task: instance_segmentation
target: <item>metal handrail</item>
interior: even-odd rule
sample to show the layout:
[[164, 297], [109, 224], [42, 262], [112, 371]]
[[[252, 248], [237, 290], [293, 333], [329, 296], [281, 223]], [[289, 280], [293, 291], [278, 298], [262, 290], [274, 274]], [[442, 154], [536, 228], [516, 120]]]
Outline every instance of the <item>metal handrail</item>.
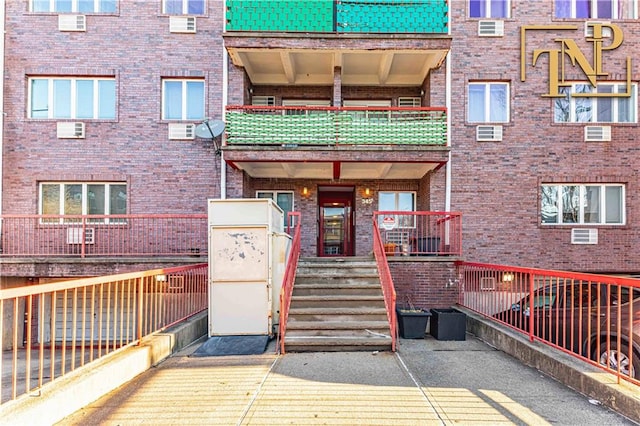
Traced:
[[396, 305], [396, 301], [397, 297], [383, 244], [378, 224], [374, 216], [373, 225], [373, 250], [380, 278], [387, 314], [388, 321], [390, 326], [390, 333], [392, 341], [392, 351], [396, 351], [396, 347], [398, 336]]
[[301, 217], [300, 212], [288, 212], [288, 231], [291, 235], [291, 223], [293, 219], [293, 237], [290, 251], [287, 260], [286, 268], [280, 294], [280, 314], [279, 321], [278, 342], [277, 347], [283, 355], [285, 352], [285, 339], [288, 316], [293, 290], [301, 246]]
[[[140, 344], [143, 339], [208, 309], [208, 264], [202, 263], [196, 265], [159, 269], [130, 273], [72, 280], [46, 284], [24, 286], [0, 290], [0, 333], [5, 363], [0, 359], [0, 404], [40, 388], [46, 383], [59, 379], [70, 372], [123, 348]], [[10, 384], [3, 384], [3, 377], [10, 377]]]
[[116, 215], [31, 215], [5, 214], [0, 216], [2, 225], [0, 243], [0, 257], [74, 257], [121, 256], [165, 256], [169, 257], [182, 256], [198, 257], [207, 255], [208, 246], [207, 235], [207, 214], [138, 214]]
[[596, 366], [616, 376], [619, 383], [621, 379], [640, 385], [640, 280], [626, 277], [607, 275], [458, 261], [456, 263], [460, 288], [459, 304], [470, 310], [507, 326], [528, 337], [529, 341], [538, 341]]

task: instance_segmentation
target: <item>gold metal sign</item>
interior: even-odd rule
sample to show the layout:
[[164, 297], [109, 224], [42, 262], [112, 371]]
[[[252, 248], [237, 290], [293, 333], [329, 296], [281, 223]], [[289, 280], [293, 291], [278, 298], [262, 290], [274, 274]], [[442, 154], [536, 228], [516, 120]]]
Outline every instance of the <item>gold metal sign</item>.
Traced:
[[[533, 49], [531, 66], [535, 67], [541, 55], [548, 55], [549, 91], [542, 97], [566, 97], [565, 93], [560, 93], [560, 87], [569, 87], [573, 83], [565, 81], [565, 70], [566, 58], [571, 61], [572, 66], [578, 66], [583, 72], [592, 86], [596, 86], [599, 78], [610, 75], [603, 70], [603, 53], [616, 49], [622, 45], [624, 37], [622, 31], [617, 25], [609, 23], [595, 23], [587, 23], [592, 29], [592, 36], [585, 37], [587, 41], [593, 44], [593, 64], [591, 64], [585, 55], [580, 49], [574, 39], [568, 38], [557, 38], [553, 40], [558, 44], [554, 47]], [[528, 31], [578, 31], [578, 25], [529, 25], [520, 28], [521, 55], [521, 81], [526, 82], [527, 56], [526, 35]], [[614, 93], [572, 93], [571, 97], [631, 97], [631, 57], [628, 55], [626, 62], [626, 88], [624, 92]]]

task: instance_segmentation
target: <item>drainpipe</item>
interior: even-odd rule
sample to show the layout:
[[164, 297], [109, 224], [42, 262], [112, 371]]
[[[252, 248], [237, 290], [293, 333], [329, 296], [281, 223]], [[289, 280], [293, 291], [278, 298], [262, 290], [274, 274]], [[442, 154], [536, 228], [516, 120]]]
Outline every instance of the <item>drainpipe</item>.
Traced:
[[[221, 103], [222, 113], [221, 117], [224, 121], [225, 118], [225, 109], [228, 99], [228, 51], [227, 53], [223, 40], [222, 53], [222, 99]], [[226, 167], [224, 157], [224, 152], [222, 149], [220, 152], [220, 199], [226, 199], [226, 180], [227, 182]], [[226, 16], [226, 2], [222, 2], [222, 16]], [[222, 29], [223, 35], [226, 31], [226, 21], [222, 20]], [[224, 131], [219, 143], [222, 145], [224, 137]]]
[[[5, 44], [4, 46], [5, 38], [5, 0], [0, 0], [0, 76], [0, 105], [2, 105], [0, 116], [0, 216], [3, 212], [2, 208], [3, 202], [3, 168], [4, 146], [3, 148], [4, 134], [3, 130], [4, 122], [4, 56]], [[0, 219], [0, 235], [2, 235], [2, 222]]]
[[[449, 51], [446, 58], [446, 87], [445, 102], [447, 110], [447, 146], [451, 149], [451, 78], [452, 74], [451, 65], [451, 51]], [[445, 169], [445, 206], [444, 211], [451, 211], [451, 157], [451, 150], [448, 153], [448, 160]]]

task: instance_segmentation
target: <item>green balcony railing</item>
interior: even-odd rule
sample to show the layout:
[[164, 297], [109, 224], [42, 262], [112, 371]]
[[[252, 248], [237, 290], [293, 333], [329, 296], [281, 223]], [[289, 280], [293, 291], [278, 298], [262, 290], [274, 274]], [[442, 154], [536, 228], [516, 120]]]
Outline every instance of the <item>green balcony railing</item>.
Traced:
[[438, 107], [402, 108], [342, 107], [274, 107], [252, 106], [228, 106], [226, 116], [226, 145], [233, 145], [446, 145], [447, 126], [446, 121], [446, 109]]
[[322, 32], [379, 33], [429, 33], [446, 34], [448, 27], [448, 7], [447, 0], [226, 0], [227, 9], [226, 18], [226, 31]]

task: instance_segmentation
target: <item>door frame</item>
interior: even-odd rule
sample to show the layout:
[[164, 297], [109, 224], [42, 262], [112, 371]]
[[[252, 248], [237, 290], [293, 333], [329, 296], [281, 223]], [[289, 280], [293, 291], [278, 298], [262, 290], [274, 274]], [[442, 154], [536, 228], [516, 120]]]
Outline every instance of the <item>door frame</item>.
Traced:
[[[341, 185], [327, 185], [318, 187], [317, 216], [317, 256], [322, 257], [351, 256], [355, 256], [355, 186], [351, 185], [347, 186]], [[323, 214], [322, 207], [332, 203], [338, 203], [338, 205], [343, 205], [348, 208], [349, 213], [346, 218], [345, 229], [343, 229], [343, 252], [338, 254], [328, 254], [324, 253], [324, 239]]]

